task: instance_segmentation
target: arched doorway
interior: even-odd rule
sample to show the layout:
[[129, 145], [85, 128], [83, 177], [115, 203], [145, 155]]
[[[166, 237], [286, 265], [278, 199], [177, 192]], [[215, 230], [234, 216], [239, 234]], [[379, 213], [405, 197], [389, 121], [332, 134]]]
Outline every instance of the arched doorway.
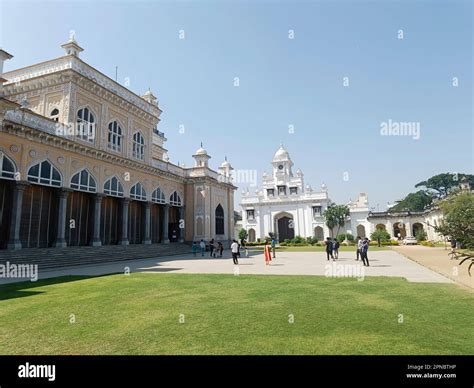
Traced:
[[314, 229], [314, 237], [319, 241], [323, 241], [324, 239], [324, 232], [322, 227], [320, 226], [316, 226]]
[[357, 233], [357, 237], [358, 236], [362, 238], [368, 237], [366, 235], [366, 230], [364, 225], [358, 225], [356, 229]]
[[386, 228], [385, 224], [377, 224], [376, 227], [376, 229], [379, 229], [386, 230]]
[[403, 222], [398, 222], [393, 225], [393, 229], [394, 237], [402, 239], [406, 237], [406, 231], [405, 226]]
[[276, 233], [278, 237], [279, 242], [282, 242], [287, 239], [292, 239], [295, 237], [293, 216], [288, 213], [284, 212], [275, 216], [274, 221], [275, 219], [275, 227]]
[[248, 241], [251, 242], [255, 242], [256, 240], [256, 234], [254, 229], [252, 228], [248, 230]]
[[420, 223], [414, 223], [412, 227], [413, 236], [416, 236], [418, 232], [419, 231], [423, 231], [423, 225]]
[[220, 204], [216, 207], [215, 214], [215, 234], [218, 235], [224, 235], [224, 223], [225, 225], [224, 218], [224, 212], [223, 208]]
[[172, 206], [170, 207], [169, 208], [169, 215], [168, 238], [170, 242], [176, 242], [178, 241], [179, 233], [179, 207]]

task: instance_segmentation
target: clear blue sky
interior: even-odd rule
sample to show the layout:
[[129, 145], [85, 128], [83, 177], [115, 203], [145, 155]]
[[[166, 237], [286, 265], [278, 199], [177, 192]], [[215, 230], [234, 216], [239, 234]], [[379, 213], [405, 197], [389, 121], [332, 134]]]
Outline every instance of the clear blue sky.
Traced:
[[[115, 78], [115, 66], [119, 66], [119, 83], [129, 76], [131, 90], [141, 95], [149, 86], [158, 97], [163, 113], [159, 128], [166, 133], [171, 161], [192, 165], [191, 155], [202, 141], [210, 154], [212, 167], [217, 168], [226, 155], [236, 169], [257, 169], [259, 178], [264, 170], [270, 171], [270, 161], [281, 140], [289, 150], [296, 167], [304, 170], [306, 182], [317, 188], [324, 180], [334, 201], [343, 203], [363, 191], [368, 193], [372, 207], [380, 203], [380, 208], [414, 190], [415, 183], [441, 172], [472, 172], [473, 168], [473, 53], [472, 30], [473, 8], [471, 1], [376, 1], [297, 2], [288, 0], [276, 2], [211, 1], [177, 2], [82, 1], [45, 2], [2, 2], [0, 45], [16, 57], [6, 64], [6, 71], [63, 55], [59, 45], [67, 40], [71, 29], [75, 31], [77, 40], [85, 50], [81, 55], [82, 59], [111, 77]], [[421, 138], [380, 136], [380, 124], [389, 119], [399, 122], [420, 122]], [[452, 77], [459, 77], [459, 87], [452, 87]], [[233, 87], [234, 77], [240, 77], [240, 87]], [[295, 32], [294, 40], [287, 39], [290, 28]], [[185, 30], [185, 40], [178, 39], [180, 29]], [[400, 28], [404, 33], [404, 40], [396, 39]], [[343, 78], [347, 76], [351, 86], [343, 87]], [[288, 125], [294, 125], [295, 134], [288, 134]], [[178, 133], [180, 124], [185, 125], [185, 134]], [[349, 174], [349, 181], [342, 180], [346, 170]]]

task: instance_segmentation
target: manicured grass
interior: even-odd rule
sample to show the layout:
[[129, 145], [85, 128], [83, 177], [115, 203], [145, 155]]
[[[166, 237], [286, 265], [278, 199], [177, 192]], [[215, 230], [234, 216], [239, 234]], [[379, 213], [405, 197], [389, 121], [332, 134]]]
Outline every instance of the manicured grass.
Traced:
[[[129, 276], [115, 275], [89, 278], [69, 277], [0, 287], [0, 354], [474, 354], [474, 294], [449, 284], [427, 284], [409, 283], [402, 278], [368, 277], [363, 280], [309, 276], [252, 276], [134, 273]], [[76, 323], [70, 323], [71, 314], [75, 315]], [[289, 323], [289, 314], [294, 315], [294, 323]], [[403, 323], [399, 323], [399, 314], [403, 314]], [[185, 323], [179, 322], [181, 313]]]
[[[277, 251], [298, 252], [324, 252], [326, 247], [320, 246], [314, 246], [308, 245], [310, 246], [282, 246], [276, 247]], [[342, 246], [339, 249], [339, 251], [348, 252], [354, 252], [354, 256], [356, 254], [356, 250], [355, 246], [350, 247]], [[369, 251], [387, 250], [391, 247], [384, 247], [370, 246]], [[259, 246], [255, 247], [249, 247], [248, 250], [259, 250], [263, 251], [263, 246]]]

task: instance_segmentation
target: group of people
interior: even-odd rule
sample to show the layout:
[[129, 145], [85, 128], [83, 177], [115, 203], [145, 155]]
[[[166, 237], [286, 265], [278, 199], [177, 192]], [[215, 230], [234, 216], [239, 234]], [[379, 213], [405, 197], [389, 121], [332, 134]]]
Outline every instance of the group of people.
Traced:
[[[358, 235], [357, 240], [356, 261], [362, 260], [364, 266], [370, 266], [368, 258], [369, 241], [368, 237], [362, 238]], [[340, 243], [334, 238], [327, 237], [325, 242], [327, 258], [328, 262], [331, 258], [333, 260], [337, 260], [339, 251]]]
[[[224, 249], [223, 244], [220, 242], [221, 241], [217, 242], [216, 243], [214, 239], [210, 240], [209, 245], [210, 257], [216, 258], [218, 254], [220, 258], [221, 256], [222, 258]], [[204, 240], [202, 238], [199, 244], [199, 248], [201, 253], [202, 258], [205, 254], [206, 248], [206, 244]], [[192, 246], [192, 251], [194, 256], [197, 256], [198, 246], [195, 241], [193, 241]]]
[[356, 261], [360, 260], [358, 259], [360, 258], [365, 266], [369, 266], [368, 253], [369, 246], [369, 242], [370, 242], [366, 236], [363, 240], [360, 236], [358, 236], [356, 242], [357, 240], [357, 254]]
[[327, 257], [328, 262], [330, 258], [334, 260], [338, 259], [338, 252], [340, 245], [339, 240], [338, 242], [336, 238], [332, 239], [328, 236], [325, 242]]

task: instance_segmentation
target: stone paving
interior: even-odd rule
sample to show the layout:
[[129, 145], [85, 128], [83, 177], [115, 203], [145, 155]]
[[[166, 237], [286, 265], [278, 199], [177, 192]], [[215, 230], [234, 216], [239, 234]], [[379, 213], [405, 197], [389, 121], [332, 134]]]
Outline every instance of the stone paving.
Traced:
[[[40, 271], [39, 278], [46, 278], [69, 275], [87, 275], [91, 276], [115, 273], [123, 273], [128, 267], [130, 272], [171, 273], [235, 274], [244, 275], [250, 274], [273, 275], [326, 275], [330, 270], [337, 274], [352, 273], [358, 277], [365, 276], [390, 276], [406, 278], [409, 282], [454, 283], [451, 279], [425, 267], [392, 250], [369, 251], [370, 267], [363, 267], [355, 258], [355, 252], [340, 252], [339, 260], [327, 262], [325, 252], [277, 252], [277, 257], [269, 266], [265, 265], [262, 252], [254, 251], [250, 253], [249, 257], [241, 257], [238, 266], [234, 266], [229, 252], [225, 253], [223, 258], [210, 258], [208, 253], [203, 258], [199, 254], [195, 257], [191, 254], [104, 264], [65, 268], [49, 271]], [[0, 279], [0, 284], [18, 281], [18, 279]]]

